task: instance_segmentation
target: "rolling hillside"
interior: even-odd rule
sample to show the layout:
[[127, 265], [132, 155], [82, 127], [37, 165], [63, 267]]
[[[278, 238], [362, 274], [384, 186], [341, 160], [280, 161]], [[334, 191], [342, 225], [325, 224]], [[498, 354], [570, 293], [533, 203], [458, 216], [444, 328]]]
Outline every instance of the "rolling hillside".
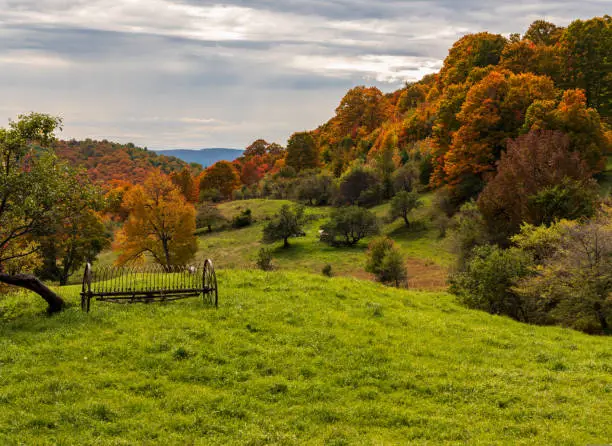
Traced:
[[[131, 143], [125, 144], [114, 143], [106, 140], [100, 141], [87, 139], [82, 141], [72, 140], [68, 141], [60, 140], [55, 143], [54, 149], [59, 157], [70, 162], [72, 165], [85, 168], [90, 179], [97, 183], [104, 183], [113, 180], [129, 181], [135, 184], [143, 182], [147, 175], [155, 169], [159, 169], [167, 174], [191, 167], [184, 161], [172, 156], [161, 155], [143, 148], [138, 147]], [[196, 174], [200, 170], [191, 168]]]
[[232, 161], [242, 155], [243, 149], [213, 148], [205, 148], [207, 149], [191, 150], [178, 149], [174, 150], [156, 150], [155, 152], [161, 155], [176, 157], [188, 163], [196, 163], [201, 165], [204, 167], [208, 167], [217, 162], [223, 160], [228, 161]]
[[612, 411], [612, 360], [609, 338], [589, 336], [567, 329], [530, 326], [458, 306], [448, 294], [398, 290], [354, 279], [280, 272], [270, 273], [226, 270], [219, 273], [220, 309], [204, 308], [200, 300], [148, 305], [118, 305], [94, 303], [91, 314], [82, 314], [78, 306], [78, 285], [61, 290], [74, 306], [53, 318], [41, 317], [45, 304], [40, 298], [22, 294], [0, 299], [0, 444], [293, 444], [334, 445], [357, 444], [604, 444], [612, 438], [609, 415]]

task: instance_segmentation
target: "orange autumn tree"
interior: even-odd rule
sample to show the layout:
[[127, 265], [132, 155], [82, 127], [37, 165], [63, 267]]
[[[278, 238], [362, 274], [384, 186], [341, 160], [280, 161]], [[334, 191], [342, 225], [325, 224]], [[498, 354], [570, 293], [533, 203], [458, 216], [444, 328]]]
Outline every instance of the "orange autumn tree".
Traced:
[[185, 168], [179, 172], [174, 172], [170, 174], [170, 178], [173, 183], [178, 187], [183, 195], [187, 201], [194, 203], [198, 201], [199, 191], [196, 182], [191, 174], [190, 170], [187, 168]]
[[168, 269], [173, 265], [184, 265], [193, 259], [197, 250], [197, 241], [194, 235], [195, 229], [195, 209], [191, 204], [187, 203], [180, 191], [169, 178], [159, 171], [155, 171], [148, 176], [143, 185], [136, 186], [127, 192], [124, 198], [124, 207], [130, 210], [129, 218], [124, 225], [116, 234], [114, 247], [120, 252], [117, 263], [121, 265], [132, 261], [141, 260], [146, 256], [152, 257], [155, 262]]
[[480, 191], [484, 183], [484, 175], [495, 170], [495, 163], [504, 148], [507, 139], [516, 137], [524, 123], [527, 111], [533, 102], [540, 100], [551, 100], [555, 98], [556, 92], [552, 80], [545, 76], [539, 76], [528, 73], [516, 75], [508, 71], [493, 71], [471, 87], [457, 116], [460, 126], [457, 131], [453, 133], [451, 146], [437, 166], [433, 176], [441, 183], [449, 184], [456, 195], [464, 199], [473, 197]]
[[200, 192], [207, 190], [211, 190], [216, 189], [224, 199], [228, 199], [232, 197], [232, 192], [240, 187], [240, 179], [239, 174], [233, 164], [227, 161], [219, 161], [205, 171], [200, 180]]

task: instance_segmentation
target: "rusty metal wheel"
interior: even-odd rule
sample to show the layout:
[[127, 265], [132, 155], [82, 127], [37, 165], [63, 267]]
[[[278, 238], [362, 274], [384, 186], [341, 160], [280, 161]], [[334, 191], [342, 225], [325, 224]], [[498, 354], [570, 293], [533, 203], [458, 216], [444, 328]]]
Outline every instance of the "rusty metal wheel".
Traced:
[[203, 299], [204, 303], [211, 305], [218, 306], [218, 292], [216, 275], [212, 261], [209, 259], [207, 259], [204, 264], [203, 275]]

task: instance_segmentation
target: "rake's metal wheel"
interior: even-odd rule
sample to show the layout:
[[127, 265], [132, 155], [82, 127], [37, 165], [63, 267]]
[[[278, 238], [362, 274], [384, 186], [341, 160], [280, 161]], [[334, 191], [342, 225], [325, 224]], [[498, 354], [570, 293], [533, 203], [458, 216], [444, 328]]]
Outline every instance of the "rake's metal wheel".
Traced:
[[211, 260], [207, 259], [204, 264], [203, 277], [203, 297], [204, 303], [212, 305], [216, 307], [218, 306], [218, 294], [216, 274]]

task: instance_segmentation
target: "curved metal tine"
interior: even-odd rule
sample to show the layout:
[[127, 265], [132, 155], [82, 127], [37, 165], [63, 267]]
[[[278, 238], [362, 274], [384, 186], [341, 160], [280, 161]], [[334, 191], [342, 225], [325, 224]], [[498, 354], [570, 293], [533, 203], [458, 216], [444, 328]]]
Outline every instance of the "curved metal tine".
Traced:
[[131, 291], [135, 291], [138, 290], [137, 276], [138, 266], [134, 265], [131, 270], [130, 275], [130, 283]]
[[139, 267], [138, 271], [140, 275], [140, 289], [143, 291], [148, 291], [149, 289], [149, 283], [147, 274], [145, 269], [143, 265], [139, 265]]
[[122, 285], [125, 292], [130, 291], [130, 284], [129, 282], [131, 269], [134, 267], [131, 265], [127, 266], [129, 267], [123, 269], [122, 274]]

